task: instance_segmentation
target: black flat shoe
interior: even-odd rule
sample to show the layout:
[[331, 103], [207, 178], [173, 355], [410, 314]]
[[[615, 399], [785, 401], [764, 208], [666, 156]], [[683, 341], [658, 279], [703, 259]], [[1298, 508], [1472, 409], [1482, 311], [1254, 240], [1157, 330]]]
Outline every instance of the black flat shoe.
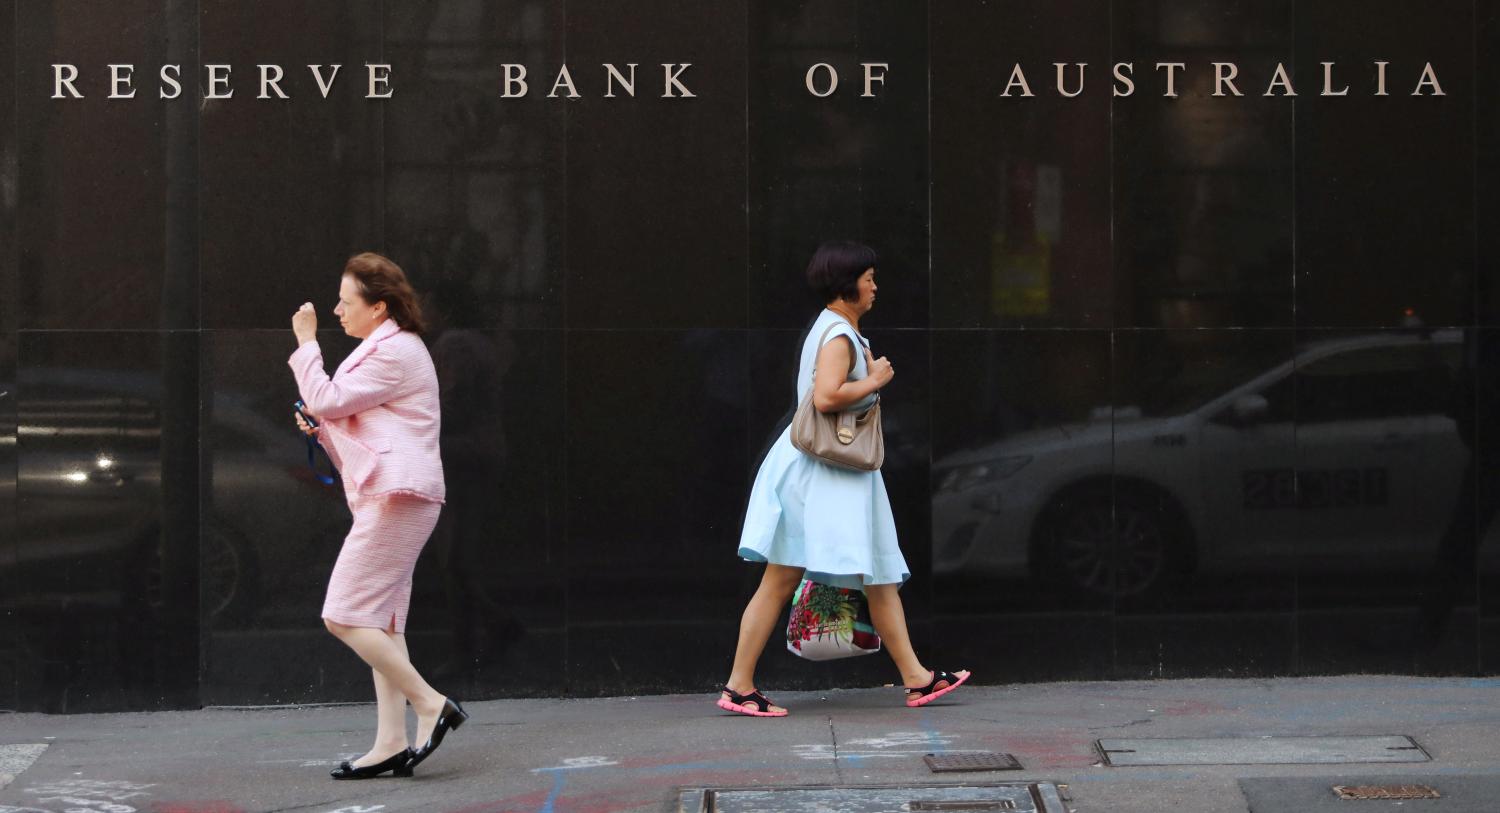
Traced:
[[399, 777], [409, 777], [413, 774], [409, 763], [413, 754], [412, 750], [408, 748], [383, 761], [372, 765], [356, 767], [347, 761], [343, 762], [329, 773], [334, 780], [362, 779], [370, 779], [388, 771], [394, 771], [393, 775]]
[[408, 773], [433, 753], [440, 745], [448, 731], [458, 729], [469, 717], [458, 702], [450, 698], [445, 700], [443, 708], [435, 727], [427, 743], [413, 750], [405, 766]]

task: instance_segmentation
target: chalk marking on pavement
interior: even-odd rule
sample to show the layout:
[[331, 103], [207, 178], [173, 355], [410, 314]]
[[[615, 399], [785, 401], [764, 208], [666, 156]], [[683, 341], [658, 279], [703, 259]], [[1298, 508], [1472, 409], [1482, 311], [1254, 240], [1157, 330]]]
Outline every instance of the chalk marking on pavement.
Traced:
[[[906, 758], [914, 755], [919, 756], [935, 752], [929, 749], [909, 749], [870, 751], [847, 751], [841, 747], [836, 758], [842, 760], [852, 760], [882, 758]], [[836, 759], [830, 745], [805, 745], [803, 746], [794, 746], [793, 750], [802, 760], [823, 761]], [[942, 753], [951, 754], [976, 753], [985, 753], [984, 749], [945, 749]]]
[[153, 795], [145, 791], [156, 783], [138, 783], [116, 780], [67, 779], [53, 781], [27, 787], [25, 793], [36, 796], [39, 803], [58, 802], [71, 806], [64, 809], [63, 813], [137, 813], [137, 808], [124, 802]]
[[75, 807], [66, 808], [63, 813], [137, 813], [136, 807], [98, 799], [67, 796], [39, 797], [38, 802], [61, 802]]
[[[902, 758], [930, 753], [976, 753], [976, 749], [953, 749], [948, 747], [959, 735], [945, 735], [934, 728], [927, 731], [908, 731], [892, 732], [880, 737], [853, 739], [840, 744], [837, 748], [830, 744], [805, 744], [793, 746], [793, 751], [800, 759], [812, 761], [843, 760], [857, 761], [872, 758]], [[922, 746], [914, 749], [909, 746]]]
[[12, 783], [19, 775], [33, 764], [47, 748], [48, 744], [16, 744], [0, 746], [0, 789]]
[[341, 808], [326, 812], [329, 813], [374, 813], [385, 809], [386, 805], [377, 805], [363, 806], [356, 805]]
[[289, 758], [256, 760], [254, 764], [267, 765], [285, 764], [305, 768], [313, 768], [331, 765], [337, 765], [343, 761], [353, 762], [362, 754], [350, 752], [336, 755], [330, 758]]
[[605, 756], [582, 756], [578, 757], [563, 759], [563, 765], [530, 769], [532, 773], [557, 772], [619, 765], [618, 761]]
[[936, 744], [947, 746], [955, 737], [943, 737], [935, 731], [899, 731], [889, 733], [882, 737], [853, 739], [848, 741], [847, 745], [860, 746], [876, 749], [886, 749], [904, 746], [923, 745], [930, 746]]
[[124, 781], [110, 780], [70, 779], [53, 781], [27, 787], [26, 792], [34, 795], [63, 794], [78, 796], [92, 796], [117, 801], [121, 801], [143, 796], [150, 796], [146, 789], [155, 787], [155, 783], [135, 783]]
[[921, 709], [920, 718], [928, 747], [931, 753], [938, 754], [946, 753], [947, 746], [952, 740], [943, 736], [931, 719], [931, 712], [927, 709]]
[[[307, 768], [313, 768], [324, 767], [331, 762], [321, 759], [303, 759], [301, 760], [275, 760], [266, 762], [261, 764], [267, 764], [270, 762], [285, 762], [292, 761], [298, 763], [298, 767]], [[339, 754], [333, 758], [331, 764], [338, 765], [345, 761], [352, 762], [359, 758], [362, 754], [351, 752]]]
[[554, 807], [556, 802], [560, 795], [566, 780], [566, 772], [562, 771], [557, 771], [553, 773], [554, 781], [552, 789], [539, 810], [539, 813], [554, 813]]

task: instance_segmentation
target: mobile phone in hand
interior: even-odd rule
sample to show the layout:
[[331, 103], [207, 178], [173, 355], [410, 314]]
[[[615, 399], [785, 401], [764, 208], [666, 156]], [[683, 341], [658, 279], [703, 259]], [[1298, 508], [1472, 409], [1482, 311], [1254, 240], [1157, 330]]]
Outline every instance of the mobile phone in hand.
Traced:
[[301, 400], [294, 402], [294, 409], [299, 416], [307, 423], [309, 427], [318, 428], [318, 422], [306, 412], [306, 404]]

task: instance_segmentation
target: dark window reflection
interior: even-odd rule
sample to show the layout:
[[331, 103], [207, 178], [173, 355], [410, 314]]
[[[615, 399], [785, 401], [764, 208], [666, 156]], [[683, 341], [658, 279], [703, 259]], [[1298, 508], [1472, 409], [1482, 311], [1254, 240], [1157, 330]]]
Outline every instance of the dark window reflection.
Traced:
[[1454, 372], [1458, 362], [1459, 346], [1452, 335], [1444, 337], [1441, 345], [1422, 344], [1373, 347], [1353, 350], [1311, 362], [1298, 368], [1293, 397], [1297, 400], [1296, 416], [1303, 424], [1407, 416], [1442, 415], [1450, 409]]
[[[945, 326], [1108, 326], [1111, 311], [1110, 100], [1108, 89], [1110, 19], [1085, 0], [995, 3], [932, 3], [931, 108], [933, 322]], [[1053, 59], [1090, 63], [1086, 95], [1064, 99], [1052, 91]], [[1032, 98], [1000, 97], [1012, 64], [1022, 65], [1038, 95]]]
[[139, 334], [36, 334], [28, 338], [23, 357], [37, 361], [21, 370], [16, 408], [17, 512], [14, 559], [0, 558], [15, 589], [3, 597], [26, 653], [20, 677], [27, 706], [66, 711], [192, 703], [196, 695], [196, 675], [178, 665], [197, 661], [198, 529], [196, 502], [197, 418], [165, 408], [170, 393], [183, 393], [181, 404], [194, 404], [197, 366], [195, 336]]
[[[904, 0], [856, 4], [839, 1], [749, 3], [748, 167], [751, 324], [784, 328], [800, 328], [821, 304], [809, 295], [802, 275], [809, 257], [820, 242], [844, 236], [867, 241], [881, 256], [881, 304], [872, 319], [885, 326], [925, 325], [928, 320], [928, 112], [927, 51], [927, 3]], [[827, 98], [814, 98], [804, 87], [808, 67], [820, 63], [832, 65], [841, 77], [838, 90]], [[862, 98], [862, 61], [887, 61], [892, 67], [876, 98]]]
[[[1166, 327], [1291, 325], [1294, 186], [1292, 142], [1294, 99], [1261, 96], [1278, 63], [1293, 69], [1292, 4], [1287, 0], [1205, 4], [1191, 0], [1169, 0], [1146, 4], [1122, 4], [1116, 7], [1116, 58], [1136, 64], [1136, 94], [1112, 100], [1117, 324]], [[1237, 64], [1242, 98], [1215, 97], [1214, 60]], [[1146, 69], [1159, 62], [1185, 62], [1175, 98], [1163, 98], [1165, 87]]]
[[[314, 301], [320, 310], [331, 306], [339, 269], [353, 252], [382, 247], [380, 154], [383, 146], [382, 123], [391, 121], [391, 104], [407, 92], [400, 65], [393, 70], [394, 101], [365, 100], [365, 64], [391, 61], [380, 54], [381, 5], [360, 0], [326, 0], [311, 5], [297, 0], [263, 0], [252, 5], [232, 0], [198, 0], [158, 4], [188, 12], [168, 22], [172, 47], [190, 47], [189, 55], [164, 61], [185, 62], [184, 79], [194, 77], [189, 66], [201, 62], [231, 64], [235, 97], [196, 105], [190, 101], [196, 82], [185, 81], [185, 98], [166, 103], [173, 115], [185, 117], [185, 132], [197, 135], [196, 154], [171, 153], [173, 165], [197, 168], [200, 202], [188, 207], [193, 244], [201, 253], [203, 326], [285, 330], [287, 302]], [[257, 98], [257, 63], [279, 64], [285, 71], [286, 100]], [[308, 64], [342, 65], [330, 94], [324, 98]], [[144, 81], [156, 71], [154, 61], [136, 66], [141, 95], [157, 95], [153, 85]]]
[[[13, 337], [0, 333], [0, 598], [17, 596], [18, 585], [15, 581], [18, 549], [16, 535], [17, 482], [16, 473], [16, 343]], [[0, 681], [0, 709], [14, 709], [19, 707], [17, 678], [22, 662], [14, 611], [4, 599], [0, 599]]]
[[[110, 54], [104, 61], [138, 65], [137, 83], [144, 85], [148, 67], [168, 61], [167, 4], [134, 2], [104, 4], [24, 3], [4, 21], [5, 29], [15, 29], [15, 49], [6, 51], [16, 68], [17, 148], [18, 224], [16, 245], [28, 261], [17, 269], [24, 283], [17, 291], [18, 312], [28, 327], [87, 329], [113, 328], [196, 327], [196, 312], [173, 307], [184, 281], [163, 273], [176, 247], [168, 243], [182, 213], [168, 210], [167, 189], [190, 175], [191, 170], [172, 160], [188, 153], [168, 151], [168, 139], [183, 136], [181, 116], [169, 115], [168, 103], [143, 90], [128, 102], [108, 99], [104, 71], [79, 87], [86, 97], [59, 104], [48, 91], [53, 63], [78, 63], [86, 78], [84, 54]], [[188, 287], [197, 287], [196, 269], [186, 269]], [[121, 174], [121, 156], [130, 156], [130, 171]]]
[[[384, 118], [385, 230], [390, 256], [395, 257], [448, 323], [461, 327], [511, 326], [548, 327], [560, 318], [560, 302], [554, 295], [560, 258], [563, 115], [566, 102], [545, 98], [545, 75], [561, 63], [561, 8], [557, 4], [530, 0], [490, 3], [423, 1], [388, 6], [384, 42], [401, 85]], [[533, 92], [525, 99], [500, 99], [504, 63], [526, 64]]]
[[[1349, 7], [1340, 2], [1297, 0], [1295, 8], [1297, 88], [1294, 156], [1296, 164], [1296, 315], [1299, 326], [1398, 326], [1413, 312], [1427, 324], [1464, 325], [1474, 322], [1476, 234], [1495, 230], [1475, 217], [1476, 101], [1487, 97], [1476, 90], [1474, 79], [1488, 68], [1476, 66], [1475, 11], [1484, 5], [1458, 0], [1432, 0], [1417, 4], [1396, 0], [1367, 0], [1359, 5], [1358, 21], [1351, 19]], [[1322, 61], [1337, 62], [1335, 83], [1348, 81], [1349, 97], [1322, 97]], [[1424, 67], [1432, 62], [1446, 96], [1411, 96]], [[1388, 62], [1389, 97], [1373, 97], [1372, 68], [1373, 59]]]
[[[350, 519], [339, 487], [324, 487], [307, 467], [305, 443], [288, 423], [290, 403], [298, 396], [284, 363], [294, 344], [285, 332], [222, 331], [208, 334], [203, 426], [206, 487], [201, 536], [201, 620], [205, 651], [202, 676], [204, 702], [219, 704], [278, 702], [358, 695], [339, 691], [341, 679], [352, 684], [365, 679], [355, 667], [341, 663], [336, 649], [326, 647], [317, 621], [327, 577]], [[325, 330], [318, 336], [326, 357], [335, 365], [353, 346], [353, 340]], [[304, 657], [289, 660], [279, 653], [298, 650]]]
[[422, 629], [439, 634], [434, 674], [469, 681], [486, 693], [545, 684], [547, 674], [562, 667], [563, 591], [561, 524], [554, 497], [561, 489], [562, 464], [554, 444], [562, 434], [560, 413], [562, 394], [561, 337], [545, 332], [483, 331], [438, 325], [428, 337], [439, 380], [442, 404], [441, 448], [447, 493], [445, 508], [416, 572], [416, 606], [423, 614]]

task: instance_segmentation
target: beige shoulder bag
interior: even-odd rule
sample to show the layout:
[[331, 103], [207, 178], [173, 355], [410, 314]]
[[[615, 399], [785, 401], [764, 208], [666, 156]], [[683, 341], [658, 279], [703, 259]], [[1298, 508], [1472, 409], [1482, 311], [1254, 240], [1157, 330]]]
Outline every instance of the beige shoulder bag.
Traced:
[[[822, 413], [813, 405], [813, 387], [810, 385], [791, 422], [791, 441], [797, 449], [832, 465], [860, 471], [877, 471], [883, 463], [884, 447], [878, 394], [874, 404], [863, 412], [846, 411], [835, 413]], [[837, 323], [826, 328], [815, 351], [820, 353], [827, 336]], [[851, 355], [849, 373], [855, 368], [855, 358]], [[856, 352], [866, 349], [857, 342]]]

